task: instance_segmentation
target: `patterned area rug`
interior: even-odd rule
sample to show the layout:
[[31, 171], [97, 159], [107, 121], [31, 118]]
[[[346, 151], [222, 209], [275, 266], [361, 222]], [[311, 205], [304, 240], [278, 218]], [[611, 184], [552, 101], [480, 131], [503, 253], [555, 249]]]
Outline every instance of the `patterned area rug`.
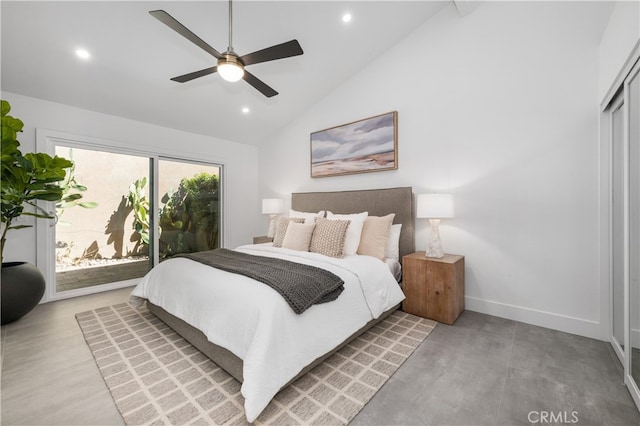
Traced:
[[[145, 308], [136, 309], [125, 303], [76, 314], [76, 318], [103, 377], [126, 425], [151, 424], [247, 424], [244, 412], [244, 400], [240, 392], [241, 384], [183, 339]], [[362, 335], [277, 395], [254, 424], [296, 424], [343, 425], [348, 423], [364, 406], [434, 328], [436, 322], [398, 311]]]

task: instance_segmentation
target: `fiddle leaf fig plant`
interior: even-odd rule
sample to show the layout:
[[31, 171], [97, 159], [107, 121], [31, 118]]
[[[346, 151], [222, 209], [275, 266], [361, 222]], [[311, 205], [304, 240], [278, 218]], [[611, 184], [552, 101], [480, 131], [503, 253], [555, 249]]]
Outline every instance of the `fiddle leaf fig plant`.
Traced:
[[89, 189], [77, 181], [75, 172], [76, 164], [73, 158], [73, 151], [70, 147], [68, 157], [72, 164], [70, 168], [66, 169], [66, 176], [64, 180], [58, 184], [62, 189], [62, 197], [56, 204], [56, 215], [59, 220], [58, 220], [57, 224], [70, 226], [71, 224], [60, 220], [66, 210], [75, 207], [81, 207], [87, 209], [93, 209], [98, 207], [98, 203], [90, 201], [82, 201], [83, 193]]
[[[8, 231], [33, 226], [24, 224], [15, 225], [14, 221], [22, 215], [34, 216], [39, 218], [54, 219], [55, 215], [48, 213], [36, 204], [37, 200], [57, 202], [63, 198], [63, 189], [57, 184], [65, 179], [67, 169], [74, 164], [68, 159], [56, 156], [52, 157], [45, 153], [30, 153], [24, 154], [19, 150], [20, 144], [17, 139], [17, 134], [22, 131], [24, 124], [20, 119], [8, 115], [11, 109], [9, 102], [1, 100], [1, 175], [0, 196], [1, 206], [0, 219], [2, 230], [0, 241], [0, 261], [4, 260], [4, 250]], [[25, 210], [26, 205], [34, 207], [34, 211]]]

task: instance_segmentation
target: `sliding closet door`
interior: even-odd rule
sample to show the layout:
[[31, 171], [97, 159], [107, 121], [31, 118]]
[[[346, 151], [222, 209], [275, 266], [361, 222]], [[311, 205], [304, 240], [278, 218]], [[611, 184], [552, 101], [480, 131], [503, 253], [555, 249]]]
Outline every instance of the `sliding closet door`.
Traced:
[[624, 382], [636, 404], [640, 409], [640, 59], [635, 64], [618, 89], [617, 94], [604, 111], [608, 120], [605, 124], [605, 128], [609, 128], [610, 140], [611, 167], [610, 180], [610, 255], [609, 259], [611, 288], [611, 344], [624, 366]]
[[631, 379], [635, 382], [636, 390], [640, 387], [640, 66], [636, 66], [629, 78], [625, 83], [625, 98], [628, 106], [626, 116], [628, 137], [629, 167], [629, 309], [630, 313], [629, 322], [630, 361]]
[[625, 172], [624, 125], [624, 98], [621, 94], [614, 102], [610, 115], [612, 146], [612, 169], [611, 176], [612, 180], [611, 217], [612, 273], [611, 277], [612, 283], [612, 343], [616, 353], [622, 362], [624, 362], [624, 329], [625, 307], [624, 301], [625, 275], [624, 255], [625, 245], [625, 202], [624, 198]]

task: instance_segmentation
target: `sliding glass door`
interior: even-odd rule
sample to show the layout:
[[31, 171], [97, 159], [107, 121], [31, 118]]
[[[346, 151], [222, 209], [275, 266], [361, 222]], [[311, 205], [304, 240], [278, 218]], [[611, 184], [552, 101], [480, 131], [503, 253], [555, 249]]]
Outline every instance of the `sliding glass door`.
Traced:
[[39, 265], [47, 277], [48, 299], [64, 298], [136, 284], [155, 264], [178, 254], [213, 249], [221, 246], [222, 197], [221, 192], [222, 165], [114, 148], [78, 139], [47, 137], [42, 149], [72, 160], [73, 166], [67, 170], [67, 178], [62, 184], [66, 201], [43, 207], [57, 216], [57, 221], [43, 221], [38, 224]]
[[73, 160], [74, 166], [67, 170], [67, 177], [63, 184], [65, 195], [82, 195], [80, 199], [57, 203], [56, 208], [57, 221], [55, 225], [55, 277], [57, 293], [142, 277], [151, 267], [149, 256], [149, 192], [148, 184], [152, 163], [151, 158], [61, 145], [56, 145], [54, 154]]
[[188, 253], [214, 249], [220, 247], [220, 167], [211, 165], [165, 159], [160, 159], [158, 165], [159, 215], [159, 243], [158, 247], [159, 262], [180, 253]]

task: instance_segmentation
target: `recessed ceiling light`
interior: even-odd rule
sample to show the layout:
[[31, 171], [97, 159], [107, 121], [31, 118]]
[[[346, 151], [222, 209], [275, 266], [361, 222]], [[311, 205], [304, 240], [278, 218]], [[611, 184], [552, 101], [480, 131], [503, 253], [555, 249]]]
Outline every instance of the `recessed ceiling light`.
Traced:
[[345, 13], [342, 17], [342, 21], [345, 23], [347, 23], [351, 21], [352, 17], [353, 16], [349, 13]]
[[242, 113], [247, 114], [251, 111], [250, 110], [248, 107], [243, 107], [242, 109]]
[[88, 51], [84, 49], [78, 48], [80, 49], [76, 49], [75, 53], [79, 58], [84, 59], [86, 60], [90, 58], [90, 55]]

